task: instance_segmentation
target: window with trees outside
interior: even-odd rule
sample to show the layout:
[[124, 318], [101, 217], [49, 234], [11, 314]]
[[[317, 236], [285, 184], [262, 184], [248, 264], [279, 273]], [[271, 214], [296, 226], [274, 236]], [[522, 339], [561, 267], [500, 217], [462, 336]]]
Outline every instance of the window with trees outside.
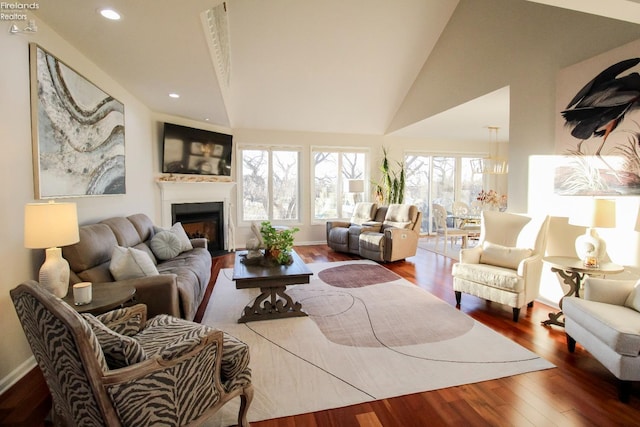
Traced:
[[[315, 148], [312, 150], [313, 172], [313, 190], [314, 220], [343, 219], [351, 217], [356, 203], [364, 200], [364, 195], [369, 187], [366, 178], [367, 151], [325, 149]], [[349, 193], [349, 180], [364, 180], [365, 193]]]
[[474, 173], [471, 162], [476, 157], [421, 155], [406, 154], [404, 159], [406, 172], [405, 195], [405, 203], [414, 204], [423, 212], [423, 220], [420, 231], [431, 233], [433, 229], [431, 209], [432, 202], [443, 205], [451, 213], [454, 200], [462, 201], [471, 206], [483, 186], [483, 176], [479, 173]]
[[299, 221], [299, 165], [300, 151], [295, 149], [277, 148], [263, 148], [239, 147], [239, 155], [241, 160], [240, 173], [242, 177], [242, 221], [280, 220], [285, 221]]

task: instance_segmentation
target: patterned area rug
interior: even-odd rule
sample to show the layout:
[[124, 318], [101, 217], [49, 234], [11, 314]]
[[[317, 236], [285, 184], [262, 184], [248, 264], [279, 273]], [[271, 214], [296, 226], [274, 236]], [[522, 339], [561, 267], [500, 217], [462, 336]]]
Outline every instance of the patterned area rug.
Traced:
[[[302, 305], [308, 317], [260, 321], [238, 324], [242, 309], [258, 295], [257, 290], [237, 290], [231, 280], [232, 269], [224, 269], [219, 276], [202, 322], [223, 330], [250, 344], [255, 396], [249, 412], [250, 422], [316, 411], [397, 396], [499, 378], [554, 367], [549, 362], [475, 321], [471, 318], [378, 264], [364, 260], [308, 264], [314, 274], [309, 284], [289, 287], [288, 293]], [[213, 426], [233, 424], [238, 402], [231, 402], [206, 425]]]

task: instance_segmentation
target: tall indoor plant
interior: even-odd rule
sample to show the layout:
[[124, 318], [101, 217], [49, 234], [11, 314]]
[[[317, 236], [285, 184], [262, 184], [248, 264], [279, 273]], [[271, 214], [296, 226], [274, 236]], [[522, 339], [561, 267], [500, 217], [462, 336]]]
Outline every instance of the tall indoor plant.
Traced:
[[391, 168], [387, 150], [384, 146], [383, 149], [383, 159], [380, 167], [381, 177], [380, 182], [374, 184], [375, 197], [378, 202], [384, 205], [396, 203], [400, 204], [403, 203], [405, 186], [405, 170], [403, 162], [397, 162], [397, 169], [395, 170]]

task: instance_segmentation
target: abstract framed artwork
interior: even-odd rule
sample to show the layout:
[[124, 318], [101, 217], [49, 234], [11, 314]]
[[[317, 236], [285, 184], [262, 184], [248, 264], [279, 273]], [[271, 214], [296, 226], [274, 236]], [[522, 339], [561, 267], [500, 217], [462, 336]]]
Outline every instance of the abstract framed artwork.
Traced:
[[634, 42], [562, 70], [558, 73], [556, 109], [556, 153], [562, 157], [555, 171], [554, 192], [564, 195], [618, 196], [640, 195], [640, 42]]
[[35, 199], [125, 194], [125, 138], [124, 105], [106, 93], [48, 52], [32, 42], [29, 46], [30, 52], [31, 105], [34, 182]]

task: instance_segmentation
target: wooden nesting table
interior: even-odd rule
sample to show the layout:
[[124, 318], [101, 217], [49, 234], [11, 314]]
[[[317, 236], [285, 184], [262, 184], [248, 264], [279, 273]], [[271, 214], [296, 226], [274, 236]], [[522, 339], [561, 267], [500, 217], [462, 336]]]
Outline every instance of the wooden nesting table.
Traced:
[[286, 291], [287, 286], [305, 284], [309, 282], [312, 273], [295, 251], [291, 252], [293, 262], [289, 265], [280, 265], [263, 262], [254, 264], [245, 262], [247, 251], [238, 251], [235, 257], [233, 276], [237, 289], [260, 288], [261, 293], [255, 300], [244, 308], [242, 315], [238, 320], [239, 324], [252, 321], [304, 316], [308, 315], [303, 311], [300, 302], [295, 302]]

